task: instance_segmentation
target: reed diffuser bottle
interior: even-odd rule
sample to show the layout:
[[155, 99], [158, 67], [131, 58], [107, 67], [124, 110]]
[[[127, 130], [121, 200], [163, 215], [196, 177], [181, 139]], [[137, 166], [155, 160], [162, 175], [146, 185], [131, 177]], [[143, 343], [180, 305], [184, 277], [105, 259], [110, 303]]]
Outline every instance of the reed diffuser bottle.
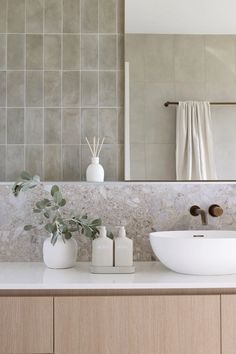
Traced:
[[105, 138], [103, 138], [101, 144], [100, 143], [100, 138], [96, 139], [94, 136], [93, 140], [93, 144], [90, 144], [86, 136], [86, 140], [92, 155], [91, 160], [91, 164], [87, 167], [86, 174], [86, 180], [89, 182], [104, 182], [104, 170], [102, 166], [99, 162], [99, 158], [100, 154]]

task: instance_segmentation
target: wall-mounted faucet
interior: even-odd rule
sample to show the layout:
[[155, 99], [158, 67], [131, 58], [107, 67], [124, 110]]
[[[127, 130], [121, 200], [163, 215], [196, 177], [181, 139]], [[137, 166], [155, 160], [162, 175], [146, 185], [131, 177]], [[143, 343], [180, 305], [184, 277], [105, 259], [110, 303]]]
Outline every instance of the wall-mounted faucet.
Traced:
[[198, 216], [200, 215], [201, 217], [202, 225], [208, 225], [207, 212], [203, 209], [202, 209], [198, 206], [195, 205], [190, 208], [190, 214], [193, 216]]
[[[208, 223], [207, 212], [199, 207], [195, 205], [190, 208], [190, 214], [193, 216], [201, 216], [202, 225], [208, 225]], [[222, 215], [223, 213], [223, 208], [216, 204], [214, 204], [210, 206], [208, 210], [209, 214], [213, 217], [218, 217]]]

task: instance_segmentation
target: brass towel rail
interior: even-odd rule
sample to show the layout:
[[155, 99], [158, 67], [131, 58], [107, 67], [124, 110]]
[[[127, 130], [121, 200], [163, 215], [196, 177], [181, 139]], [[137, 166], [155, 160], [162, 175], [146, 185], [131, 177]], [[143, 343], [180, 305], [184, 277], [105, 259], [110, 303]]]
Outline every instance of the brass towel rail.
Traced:
[[[236, 102], [210, 102], [210, 105], [236, 105]], [[164, 103], [164, 106], [167, 107], [170, 105], [177, 105], [180, 103], [178, 102], [174, 102], [168, 101]]]

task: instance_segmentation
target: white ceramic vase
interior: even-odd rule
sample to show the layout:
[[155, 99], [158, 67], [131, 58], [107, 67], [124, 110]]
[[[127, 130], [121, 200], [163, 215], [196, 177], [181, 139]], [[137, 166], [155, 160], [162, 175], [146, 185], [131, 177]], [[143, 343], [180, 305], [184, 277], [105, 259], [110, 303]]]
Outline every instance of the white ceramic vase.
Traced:
[[92, 157], [91, 162], [91, 163], [88, 167], [86, 173], [86, 180], [89, 182], [104, 182], [104, 170], [102, 166], [102, 165], [99, 164], [99, 157]]
[[74, 238], [69, 239], [64, 242], [62, 238], [58, 237], [57, 241], [54, 246], [52, 245], [51, 240], [51, 236], [44, 241], [43, 248], [43, 257], [45, 265], [49, 268], [58, 269], [72, 268], [76, 263], [77, 257], [78, 247], [77, 243]]

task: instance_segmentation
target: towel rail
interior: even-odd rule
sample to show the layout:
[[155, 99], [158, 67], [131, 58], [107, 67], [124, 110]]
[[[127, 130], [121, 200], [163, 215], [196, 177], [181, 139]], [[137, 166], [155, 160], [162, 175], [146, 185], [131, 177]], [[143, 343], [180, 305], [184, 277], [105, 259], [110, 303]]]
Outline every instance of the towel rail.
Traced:
[[[236, 105], [236, 102], [210, 102], [210, 105]], [[177, 105], [180, 103], [178, 102], [174, 102], [168, 101], [164, 103], [164, 106], [167, 107], [170, 105]]]

